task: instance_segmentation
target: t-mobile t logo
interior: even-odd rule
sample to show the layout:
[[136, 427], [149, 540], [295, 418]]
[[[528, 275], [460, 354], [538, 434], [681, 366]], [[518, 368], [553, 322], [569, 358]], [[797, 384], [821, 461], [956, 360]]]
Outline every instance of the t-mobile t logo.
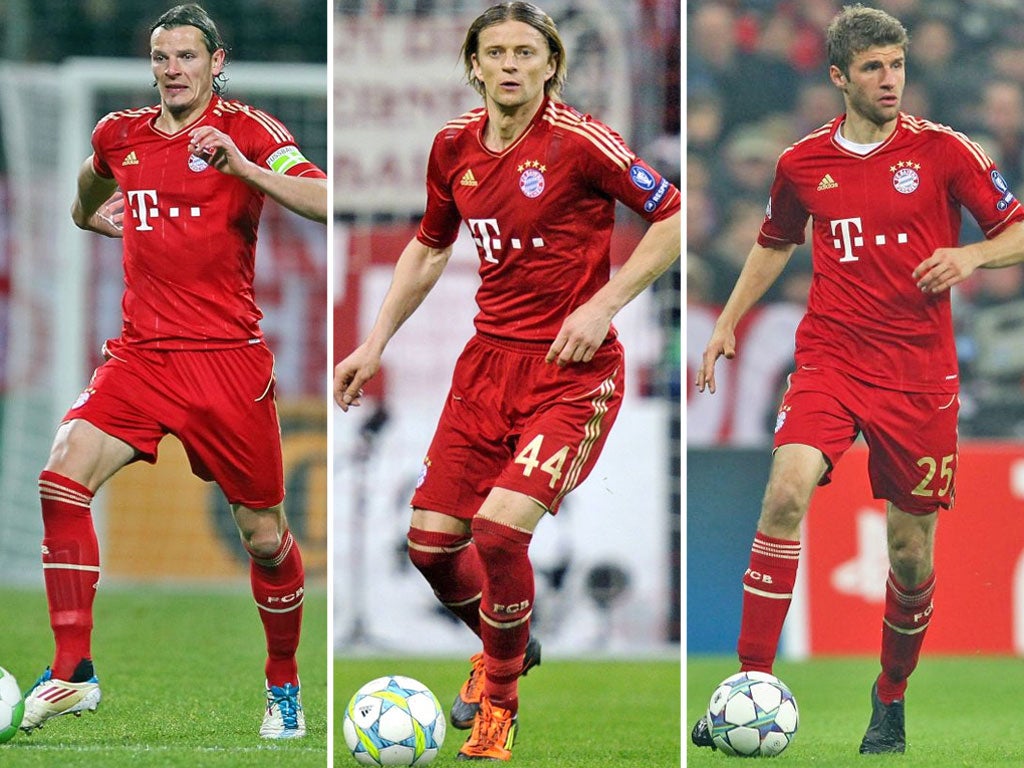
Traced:
[[[864, 247], [864, 236], [860, 217], [833, 220], [829, 221], [834, 246], [837, 250], [841, 250], [843, 255], [839, 260], [840, 263], [858, 261], [859, 257], [854, 255], [853, 249]], [[888, 238], [883, 234], [876, 234], [873, 239], [875, 246], [885, 246]], [[896, 243], [901, 245], [907, 243], [908, 239], [906, 233], [898, 233], [895, 239]]]
[[[137, 222], [136, 231], [151, 231], [154, 227], [150, 224], [151, 219], [159, 218], [162, 214], [161, 210], [158, 206], [157, 190], [127, 190], [128, 205], [131, 209], [133, 216]], [[176, 206], [171, 206], [164, 212], [171, 218], [176, 218], [182, 215], [182, 209]], [[201, 216], [201, 209], [197, 206], [190, 206], [187, 214], [192, 218]]]

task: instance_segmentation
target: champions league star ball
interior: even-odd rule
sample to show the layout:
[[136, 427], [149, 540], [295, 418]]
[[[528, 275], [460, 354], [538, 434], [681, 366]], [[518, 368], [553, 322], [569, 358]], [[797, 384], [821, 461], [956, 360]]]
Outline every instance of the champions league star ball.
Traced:
[[361, 764], [371, 766], [426, 766], [436, 757], [443, 743], [446, 730], [445, 715], [435, 695], [423, 684], [411, 678], [396, 675], [378, 678], [362, 686], [352, 697], [345, 711], [343, 725], [344, 738], [355, 759]]
[[16, 734], [24, 716], [24, 701], [19, 687], [14, 677], [4, 669], [0, 667], [0, 743], [4, 743], [12, 739]]
[[790, 690], [782, 681], [770, 674], [752, 671], [737, 673], [724, 680], [713, 693], [708, 706], [707, 719], [711, 735], [715, 745], [728, 755], [749, 757], [778, 755], [788, 746], [797, 731], [799, 718], [796, 700]]

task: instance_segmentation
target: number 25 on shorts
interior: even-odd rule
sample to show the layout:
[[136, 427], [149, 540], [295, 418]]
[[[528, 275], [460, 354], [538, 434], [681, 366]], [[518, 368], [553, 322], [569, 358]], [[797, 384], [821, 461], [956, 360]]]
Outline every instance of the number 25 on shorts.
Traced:
[[569, 446], [564, 445], [542, 463], [540, 458], [543, 450], [544, 434], [538, 434], [525, 446], [515, 458], [514, 462], [523, 466], [523, 473], [525, 477], [530, 477], [536, 468], [549, 474], [551, 478], [549, 488], [554, 489], [562, 474], [562, 469], [569, 452]]
[[[913, 491], [913, 495], [929, 497], [948, 495], [953, 479], [953, 470], [952, 463], [955, 458], [955, 454], [950, 454], [941, 458], [941, 463], [932, 457], [925, 456], [917, 460], [917, 465], [925, 469], [925, 474], [921, 481]], [[940, 480], [944, 481], [940, 490], [937, 491], [929, 487], [938, 472]]]

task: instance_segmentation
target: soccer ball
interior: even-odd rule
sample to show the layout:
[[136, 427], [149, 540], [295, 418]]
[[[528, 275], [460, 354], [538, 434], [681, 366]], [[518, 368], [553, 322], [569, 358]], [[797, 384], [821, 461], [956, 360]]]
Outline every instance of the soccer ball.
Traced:
[[797, 730], [799, 717], [796, 700], [786, 685], [771, 674], [751, 671], [737, 673], [724, 680], [713, 693], [708, 706], [707, 719], [712, 738], [716, 746], [727, 754], [737, 756], [774, 756], [780, 754], [791, 742]]
[[0, 744], [9, 741], [15, 736], [22, 721], [24, 713], [24, 701], [19, 687], [14, 677], [4, 669], [0, 667]]
[[435, 695], [423, 684], [409, 677], [395, 675], [382, 677], [366, 683], [352, 697], [344, 713], [343, 730], [346, 743], [359, 763], [370, 766], [426, 766], [436, 757], [443, 743], [446, 730], [445, 715]]

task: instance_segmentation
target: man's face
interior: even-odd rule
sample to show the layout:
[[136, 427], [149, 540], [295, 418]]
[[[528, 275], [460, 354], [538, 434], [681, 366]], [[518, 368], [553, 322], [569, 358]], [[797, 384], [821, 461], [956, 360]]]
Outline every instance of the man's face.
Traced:
[[483, 83], [487, 100], [502, 108], [514, 109], [540, 100], [543, 96], [545, 82], [555, 74], [556, 63], [550, 51], [545, 37], [530, 25], [517, 21], [505, 21], [483, 29], [480, 34], [477, 51], [472, 57], [473, 70], [476, 77]]
[[831, 81], [844, 92], [848, 112], [853, 112], [879, 126], [885, 125], [897, 117], [905, 84], [905, 54], [901, 45], [876, 46], [856, 54], [850, 65], [848, 78], [835, 65], [830, 68]]
[[161, 97], [162, 106], [174, 115], [186, 114], [191, 110], [205, 106], [212, 94], [213, 78], [222, 71], [225, 52], [220, 48], [211, 55], [207, 50], [202, 33], [198, 28], [186, 25], [170, 29], [159, 27], [153, 31], [151, 38], [151, 66]]

